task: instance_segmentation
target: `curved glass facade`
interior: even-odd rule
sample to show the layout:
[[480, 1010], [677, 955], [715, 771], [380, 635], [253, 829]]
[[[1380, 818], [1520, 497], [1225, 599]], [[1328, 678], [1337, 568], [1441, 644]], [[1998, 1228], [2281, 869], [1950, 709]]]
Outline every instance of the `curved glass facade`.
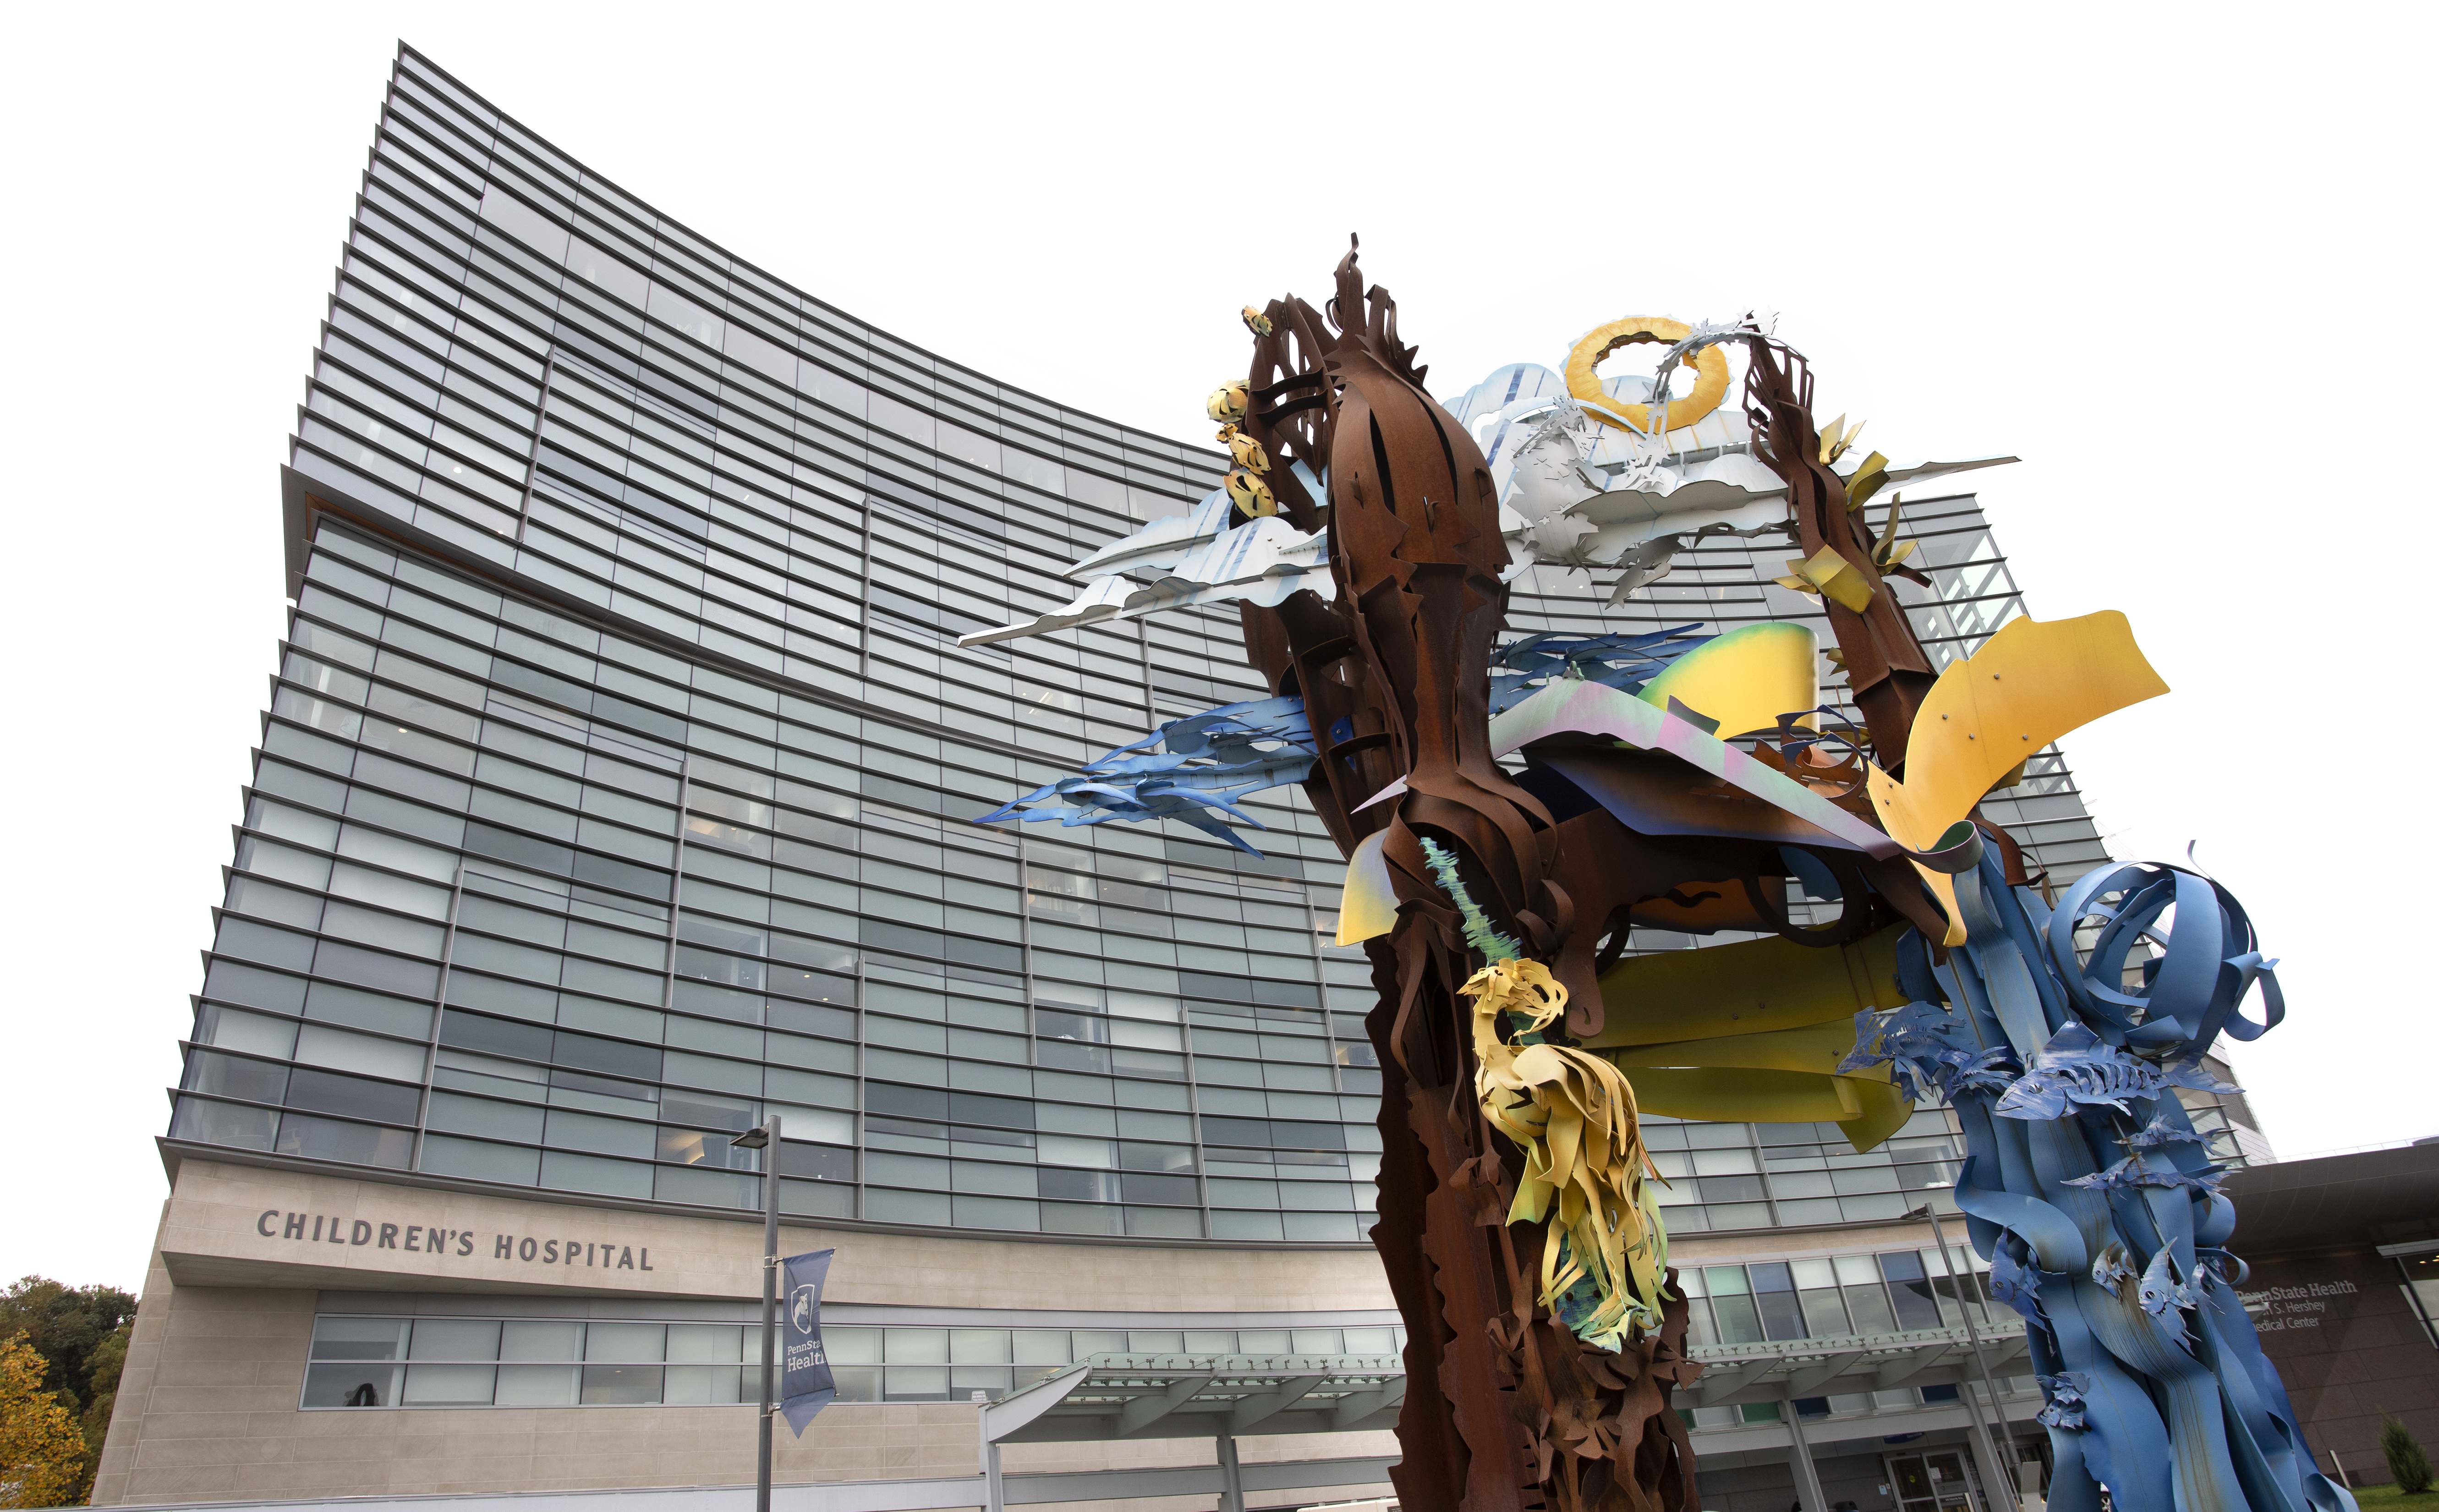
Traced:
[[[1166, 720], [1255, 695], [1231, 609], [961, 649], [954, 638], [1066, 602], [1059, 567], [1215, 487], [1221, 457], [1040, 400], [906, 346], [726, 256], [551, 150], [411, 53], [400, 57], [286, 472], [294, 609], [170, 1130], [173, 1145], [702, 1210], [756, 1206], [757, 1156], [728, 1142], [770, 1111], [784, 1117], [782, 1208], [829, 1219], [1013, 1233], [1251, 1243], [1362, 1244], [1378, 1161], [1366, 962], [1331, 946], [1341, 859], [1292, 791], [1258, 798], [1260, 858], [1152, 826], [980, 827], [971, 818]], [[1886, 1218], [1953, 1157], [1947, 1113], [1933, 1110], [1874, 1157], [1843, 1155], [1834, 1129], [1655, 1125], [1654, 1146], [1683, 1167], [1673, 1230]], [[1582, 577], [1539, 568], [1517, 585], [1515, 628], [1592, 632], [1814, 614], [1817, 603], [1776, 588], [1774, 548], [1730, 541], [1685, 552], [1672, 576], [1612, 610]], [[1907, 592], [1935, 650], [1967, 649], [2022, 606], [1971, 498], [1907, 506], [1935, 593]], [[2061, 877], [2101, 858], [2071, 778], [2054, 751], [1994, 810]]]
[[783, 1205], [800, 1215], [986, 1231], [1359, 1244], [1377, 1144], [1362, 990], [1333, 1003], [1326, 981], [1363, 973], [1322, 955], [1338, 858], [1310, 820], [1273, 803], [1262, 859], [1148, 829], [1020, 835], [970, 818], [1160, 719], [1253, 692], [1231, 616], [960, 650], [954, 635], [1066, 598], [1056, 566], [1207, 491], [1220, 459], [1017, 393], [902, 345], [727, 258], [521, 131], [410, 53], [401, 56], [291, 456], [293, 621], [203, 993], [172, 1140], [609, 1199], [732, 1208], [755, 1204], [755, 1157], [726, 1141], [770, 1110], [785, 1119]]

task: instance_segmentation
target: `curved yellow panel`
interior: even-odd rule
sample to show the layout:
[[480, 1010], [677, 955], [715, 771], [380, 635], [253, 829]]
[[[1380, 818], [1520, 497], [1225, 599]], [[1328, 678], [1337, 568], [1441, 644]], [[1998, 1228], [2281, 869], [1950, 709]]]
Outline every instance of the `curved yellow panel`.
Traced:
[[1871, 1149], [1903, 1126], [1914, 1109], [1891, 1083], [1868, 1078], [1765, 1069], [1678, 1067], [1636, 1069], [1629, 1075], [1640, 1112], [1691, 1120], [1728, 1122], [1835, 1122], [1857, 1151]]
[[1851, 1042], [1851, 1017], [1864, 1007], [1890, 1008], [1908, 1001], [1896, 985], [1896, 944], [1907, 927], [1900, 922], [1843, 947], [1813, 948], [1779, 936], [1628, 958], [1613, 966], [1600, 977], [1605, 1011], [1605, 1028], [1583, 1043], [1604, 1049], [1765, 1034], [1831, 1022], [1842, 1027]]
[[1639, 698], [1665, 711], [1672, 697], [1686, 707], [1718, 721], [1714, 733], [1720, 739], [1773, 726], [1780, 714], [1813, 710], [1819, 703], [1817, 638], [1810, 628], [1800, 623], [1768, 622], [1747, 625], [1715, 638], [1680, 658], [1644, 686]]
[[1867, 790], [1889, 835], [1913, 851], [1927, 851], [1949, 826], [1961, 820], [2014, 767], [2050, 742], [2096, 718], [2169, 691], [2143, 655], [2122, 613], [2108, 611], [2053, 623], [2019, 618], [2001, 628], [1973, 657], [1949, 665], [1927, 697], [1911, 728], [1902, 783], [1876, 768], [1868, 774]]
[[1345, 872], [1336, 944], [1344, 947], [1389, 933], [1395, 927], [1398, 903], [1382, 850], [1387, 832], [1385, 827], [1362, 838], [1350, 856]]
[[1904, 1127], [1916, 1111], [1914, 1103], [1891, 1082], [1845, 1076], [1837, 1078], [1843, 1086], [1852, 1091], [1860, 1104], [1860, 1112], [1856, 1117], [1838, 1120], [1842, 1131], [1858, 1153], [1871, 1149]]
[[1689, 1120], [1726, 1122], [1785, 1122], [1837, 1121], [1859, 1115], [1860, 1102], [1851, 1108], [1838, 1094], [1836, 1083], [1843, 1079], [1825, 1075], [1737, 1068], [1672, 1067], [1637, 1069], [1629, 1077], [1639, 1112]]
[[1840, 1076], [1834, 1069], [1855, 1046], [1853, 1016], [1862, 1008], [1894, 1008], [1907, 1000], [1896, 985], [1896, 945], [1908, 926], [1898, 923], [1844, 947], [1811, 948], [1775, 937], [1629, 958], [1601, 975], [1607, 1023], [1583, 1044], [1626, 1070], [1643, 1110], [1683, 1118], [1769, 1122], [1836, 1121], [1857, 1150], [1871, 1148], [1906, 1122], [1914, 1108], [1888, 1081], [1885, 1068]]
[[1829, 1075], [1854, 1047], [1857, 1036], [1851, 1018], [1761, 1033], [1734, 1035], [1657, 1044], [1604, 1048], [1601, 1053], [1620, 1067], [1673, 1067], [1740, 1068], [1796, 1071], [1818, 1075]]
[[[1654, 339], [1671, 346], [1692, 334], [1690, 326], [1665, 317], [1629, 317], [1596, 328], [1578, 341], [1566, 363], [1565, 378], [1572, 395], [1596, 418], [1616, 427], [1648, 431], [1649, 405], [1623, 400], [1606, 393], [1594, 368], [1614, 348], [1639, 339]], [[1729, 369], [1724, 353], [1716, 346], [1703, 348], [1695, 356], [1696, 382], [1692, 395], [1668, 402], [1663, 433], [1694, 424], [1718, 407], [1729, 388]]]

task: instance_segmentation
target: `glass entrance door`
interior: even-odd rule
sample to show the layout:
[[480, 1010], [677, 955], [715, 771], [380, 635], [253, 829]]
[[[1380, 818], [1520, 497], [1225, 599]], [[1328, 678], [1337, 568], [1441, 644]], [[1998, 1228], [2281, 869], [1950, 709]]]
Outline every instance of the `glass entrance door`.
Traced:
[[1923, 1453], [1886, 1456], [1891, 1493], [1900, 1512], [1983, 1512], [1980, 1501], [1969, 1479], [1961, 1451], [1931, 1450]]

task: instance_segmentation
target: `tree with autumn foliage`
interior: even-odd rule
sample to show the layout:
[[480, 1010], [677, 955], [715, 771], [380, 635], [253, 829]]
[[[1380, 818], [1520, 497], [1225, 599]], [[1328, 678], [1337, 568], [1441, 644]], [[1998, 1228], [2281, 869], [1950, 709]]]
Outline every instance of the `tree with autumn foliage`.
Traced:
[[74, 1504], [88, 1499], [107, 1432], [133, 1325], [137, 1299], [124, 1290], [104, 1285], [72, 1287], [40, 1276], [27, 1276], [0, 1292], [0, 1338], [18, 1338], [40, 1358], [45, 1392], [80, 1425], [84, 1447], [81, 1474], [61, 1503], [14, 1504]]
[[42, 1389], [48, 1365], [20, 1333], [0, 1343], [0, 1506], [26, 1508], [61, 1506], [75, 1501], [86, 1478], [86, 1444], [77, 1422], [54, 1393]]

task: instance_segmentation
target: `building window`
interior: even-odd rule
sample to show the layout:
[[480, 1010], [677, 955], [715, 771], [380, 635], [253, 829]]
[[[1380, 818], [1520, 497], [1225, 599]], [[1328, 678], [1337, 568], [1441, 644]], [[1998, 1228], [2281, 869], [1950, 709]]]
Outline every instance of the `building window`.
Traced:
[[[729, 1405], [758, 1400], [759, 1343], [756, 1325], [562, 1319], [325, 1315], [316, 1320], [301, 1406], [310, 1409]], [[1403, 1327], [1375, 1325], [1265, 1329], [1029, 1329], [832, 1325], [823, 1330], [842, 1401], [965, 1401], [977, 1390], [996, 1397], [1100, 1355], [1293, 1356], [1337, 1360], [1341, 1373], [1368, 1361], [1384, 1370], [1402, 1370]]]

